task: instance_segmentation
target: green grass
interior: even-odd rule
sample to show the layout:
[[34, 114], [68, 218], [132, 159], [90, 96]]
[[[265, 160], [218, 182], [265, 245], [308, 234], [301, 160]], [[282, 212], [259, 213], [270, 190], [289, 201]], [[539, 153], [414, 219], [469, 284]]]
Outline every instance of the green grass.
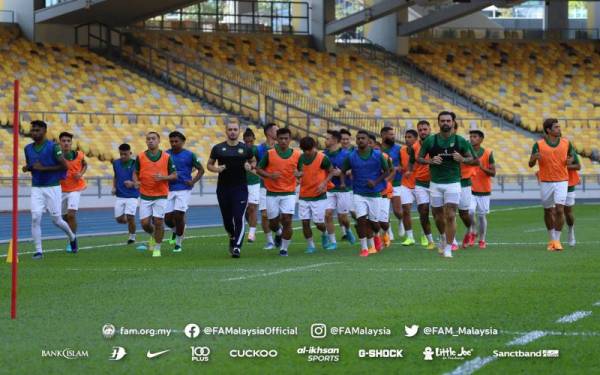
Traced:
[[[597, 204], [576, 206], [578, 246], [560, 253], [546, 252], [541, 208], [493, 212], [489, 218], [489, 248], [461, 250], [450, 261], [417, 246], [405, 248], [396, 243], [382, 253], [365, 259], [358, 257], [358, 248], [345, 243], [336, 253], [303, 254], [305, 243], [296, 230], [289, 257], [281, 259], [275, 251], [262, 251], [263, 237], [244, 248], [242, 259], [229, 259], [222, 228], [189, 231], [189, 235], [204, 236], [186, 240], [183, 254], [173, 254], [165, 244], [162, 258], [155, 259], [130, 247], [117, 245], [85, 250], [76, 255], [59, 252], [47, 253], [43, 261], [35, 261], [23, 254], [20, 261], [18, 321], [8, 320], [10, 267], [3, 263], [0, 267], [0, 373], [26, 374], [43, 373], [181, 374], [194, 372], [225, 373], [406, 373], [441, 374], [459, 367], [464, 361], [436, 359], [425, 363], [421, 354], [426, 346], [474, 348], [473, 358], [490, 356], [494, 349], [508, 350], [506, 343], [520, 335], [513, 332], [490, 337], [425, 336], [421, 331], [415, 338], [404, 338], [404, 325], [493, 327], [508, 332], [550, 331], [600, 333], [600, 307], [592, 305], [599, 300], [600, 263]], [[547, 336], [514, 349], [561, 349], [559, 359], [499, 359], [485, 366], [477, 373], [525, 373], [562, 374], [600, 373], [600, 363], [595, 349], [600, 345], [600, 336], [554, 336]], [[257, 337], [203, 336], [189, 340], [181, 331], [191, 321], [202, 326], [298, 326], [298, 337]], [[393, 333], [390, 337], [339, 336], [319, 340], [309, 337], [310, 324], [322, 321], [330, 326], [388, 327]], [[172, 328], [180, 331], [166, 337], [117, 336], [109, 340], [102, 338], [101, 327], [106, 323], [132, 328]], [[295, 354], [298, 346], [340, 347], [341, 357], [338, 363], [309, 363], [306, 357]], [[358, 359], [359, 348], [404, 348], [404, 359]], [[61, 349], [67, 347], [89, 351], [89, 359], [73, 360], [41, 358], [41, 349]], [[280, 355], [274, 359], [229, 359], [228, 352], [233, 349], [277, 349]], [[211, 347], [212, 352], [209, 363], [192, 363], [191, 345]], [[124, 236], [82, 238], [81, 247], [121, 243]], [[570, 324], [555, 324], [556, 319], [578, 310], [592, 311], [592, 315]], [[129, 354], [120, 362], [108, 361], [113, 346], [124, 346]], [[147, 350], [158, 351], [168, 349], [172, 352], [150, 361], [144, 357]], [[55, 249], [63, 247], [64, 241], [47, 241], [44, 248]], [[21, 251], [31, 251], [31, 244], [24, 244]]]

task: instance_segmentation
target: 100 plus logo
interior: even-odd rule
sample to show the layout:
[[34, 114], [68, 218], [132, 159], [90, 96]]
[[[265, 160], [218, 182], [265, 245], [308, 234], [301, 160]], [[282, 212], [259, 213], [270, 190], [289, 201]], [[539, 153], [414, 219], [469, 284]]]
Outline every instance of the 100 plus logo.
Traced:
[[42, 350], [41, 353], [42, 358], [61, 358], [71, 360], [84, 358], [88, 358], [89, 354], [87, 350], [78, 350], [70, 348], [66, 348], [58, 350]]

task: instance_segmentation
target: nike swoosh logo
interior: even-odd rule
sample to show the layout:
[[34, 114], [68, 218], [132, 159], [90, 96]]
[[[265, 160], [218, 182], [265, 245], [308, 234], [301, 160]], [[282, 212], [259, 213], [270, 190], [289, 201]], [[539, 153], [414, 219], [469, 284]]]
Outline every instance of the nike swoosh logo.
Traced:
[[147, 353], [147, 358], [149, 358], [149, 359], [157, 357], [170, 351], [171, 350], [166, 350], [158, 352], [154, 353], [151, 353], [149, 350]]

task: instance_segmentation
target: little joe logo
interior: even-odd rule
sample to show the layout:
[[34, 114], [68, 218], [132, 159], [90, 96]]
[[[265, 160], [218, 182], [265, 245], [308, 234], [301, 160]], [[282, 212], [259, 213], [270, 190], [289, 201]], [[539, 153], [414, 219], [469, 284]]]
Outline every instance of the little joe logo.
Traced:
[[467, 349], [461, 346], [460, 349], [455, 349], [451, 347], [444, 347], [440, 348], [438, 347], [434, 348], [430, 347], [426, 347], [423, 352], [424, 360], [427, 361], [431, 361], [435, 358], [440, 358], [446, 360], [463, 360], [472, 356], [473, 352], [473, 348]]

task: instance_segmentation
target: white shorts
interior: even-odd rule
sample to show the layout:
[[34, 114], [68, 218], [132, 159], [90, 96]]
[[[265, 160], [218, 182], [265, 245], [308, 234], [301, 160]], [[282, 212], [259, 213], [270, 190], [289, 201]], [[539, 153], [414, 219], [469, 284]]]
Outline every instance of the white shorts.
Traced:
[[383, 198], [379, 198], [380, 200], [379, 212], [377, 221], [382, 223], [386, 223], [389, 222], [390, 205], [391, 199], [381, 197]]
[[30, 207], [31, 213], [38, 213], [42, 214], [47, 211], [52, 216], [61, 216], [61, 186], [52, 186], [50, 187], [31, 187]]
[[248, 185], [248, 204], [250, 204], [259, 205], [260, 201], [260, 184], [256, 184]]
[[474, 212], [479, 215], [486, 214], [490, 213], [490, 195], [472, 195], [472, 197], [470, 211]]
[[575, 197], [576, 199], [575, 191], [570, 191], [572, 192], [567, 192], [567, 197], [565, 202], [565, 206], [567, 206], [571, 207], [575, 205]]
[[430, 203], [430, 189], [422, 186], [416, 185], [414, 191], [415, 196], [417, 204], [417, 205], [428, 204]]
[[432, 182], [430, 184], [431, 206], [438, 208], [443, 206], [446, 204], [454, 204], [458, 205], [460, 200], [461, 192], [461, 187], [459, 182], [452, 183], [446, 184], [439, 184]]
[[375, 222], [379, 221], [380, 207], [380, 197], [370, 197], [364, 196], [357, 194], [353, 194], [354, 209], [357, 218], [367, 216], [368, 220]]
[[467, 186], [465, 187], [461, 187], [461, 190], [459, 204], [458, 206], [459, 210], [467, 211], [470, 209], [472, 200], [472, 191], [471, 186]]
[[150, 216], [162, 219], [164, 217], [167, 204], [167, 199], [163, 198], [152, 200], [140, 199], [140, 208], [139, 212], [140, 216], [140, 219], [144, 219], [150, 217]]
[[266, 196], [266, 204], [267, 216], [269, 220], [276, 218], [281, 214], [288, 214], [293, 215], [295, 212], [296, 194], [291, 194], [287, 195]]
[[352, 211], [353, 200], [353, 196], [352, 192], [327, 192], [327, 210], [335, 210], [339, 214], [348, 214], [351, 209]]
[[262, 211], [267, 209], [266, 194], [267, 193], [266, 188], [262, 187], [260, 187], [259, 196], [259, 211]]
[[402, 191], [402, 186], [393, 186], [393, 192], [392, 196], [395, 197], [401, 197]]
[[565, 205], [567, 197], [568, 187], [568, 181], [562, 181], [558, 182], [540, 182], [541, 192], [541, 198], [542, 204], [544, 208], [552, 208], [557, 204], [561, 205]]
[[[416, 199], [416, 194], [415, 189], [412, 189], [405, 186], [401, 186], [400, 193], [401, 201], [402, 205], [412, 205], [413, 203]], [[427, 202], [429, 199], [429, 195], [427, 192]]]
[[121, 198], [117, 197], [115, 203], [114, 210], [115, 218], [119, 217], [123, 215], [130, 215], [135, 216], [136, 212], [139, 202], [139, 198]]
[[302, 220], [311, 220], [315, 223], [325, 223], [325, 212], [327, 208], [327, 200], [325, 199], [310, 201], [300, 199], [298, 208], [299, 214], [299, 218]]
[[179, 190], [177, 191], [170, 191], [168, 195], [166, 208], [164, 213], [170, 213], [174, 211], [178, 211], [185, 212], [189, 209], [189, 202], [191, 198], [192, 190]]
[[76, 191], [72, 192], [62, 192], [62, 214], [64, 215], [66, 214], [68, 210], [73, 210], [77, 211], [79, 207], [79, 204], [81, 195], [81, 191]]

